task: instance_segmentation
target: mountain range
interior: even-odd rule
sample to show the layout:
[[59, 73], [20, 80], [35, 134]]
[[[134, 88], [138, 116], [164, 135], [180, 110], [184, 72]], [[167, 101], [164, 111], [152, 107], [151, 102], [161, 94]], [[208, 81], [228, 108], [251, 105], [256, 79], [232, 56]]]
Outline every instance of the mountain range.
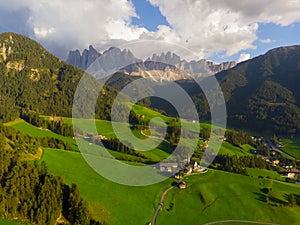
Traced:
[[[300, 134], [300, 90], [297, 86], [300, 82], [300, 46], [288, 46], [273, 49], [265, 54], [239, 64], [234, 67], [215, 74], [225, 97], [229, 124], [233, 127], [263, 132], [270, 131], [277, 134], [288, 135]], [[0, 76], [1, 80], [0, 99], [0, 120], [9, 121], [17, 118], [26, 112], [49, 115], [71, 116], [74, 94], [78, 83], [84, 72], [77, 68], [60, 60], [49, 53], [38, 43], [26, 37], [13, 33], [2, 33], [0, 37]], [[109, 119], [110, 108], [119, 90], [142, 75], [137, 73], [136, 76], [128, 76], [125, 65], [124, 71], [116, 74], [110, 79], [102, 97], [98, 101], [96, 108], [97, 118]], [[196, 104], [201, 119], [209, 118], [210, 110], [204, 96], [196, 82], [189, 79], [176, 80], [190, 95]], [[115, 47], [102, 54], [103, 62], [107, 59], [115, 60], [115, 54], [124, 55], [128, 55], [135, 59], [132, 53], [127, 50], [121, 51]], [[151, 98], [143, 103], [152, 108], [163, 110], [169, 113], [173, 113], [166, 104]], [[130, 72], [141, 68], [145, 70], [152, 67], [151, 60], [139, 61], [138, 58], [136, 63], [131, 65]], [[159, 66], [160, 70], [175, 70], [176, 68], [164, 63], [160, 63], [154, 66]], [[163, 58], [177, 62], [182, 61], [174, 54], [165, 54]], [[214, 78], [210, 76], [202, 80], [206, 82]], [[91, 62], [93, 58], [89, 56], [85, 62]], [[140, 92], [144, 92], [146, 87], [140, 87]], [[107, 64], [106, 68], [110, 69], [114, 66]]]
[[81, 55], [80, 50], [70, 51], [67, 60], [67, 62], [86, 71], [91, 64], [97, 60], [99, 70], [103, 70], [103, 76], [115, 72], [121, 71], [132, 76], [140, 76], [149, 78], [155, 81], [173, 81], [186, 79], [199, 78], [210, 76], [222, 71], [236, 66], [236, 62], [227, 62], [219, 64], [216, 64], [207, 60], [191, 61], [182, 60], [180, 56], [170, 52], [164, 53], [160, 55], [155, 54], [145, 60], [139, 59], [129, 50], [124, 50], [114, 47], [111, 48], [101, 54], [93, 46], [89, 46], [89, 50], [85, 49]]

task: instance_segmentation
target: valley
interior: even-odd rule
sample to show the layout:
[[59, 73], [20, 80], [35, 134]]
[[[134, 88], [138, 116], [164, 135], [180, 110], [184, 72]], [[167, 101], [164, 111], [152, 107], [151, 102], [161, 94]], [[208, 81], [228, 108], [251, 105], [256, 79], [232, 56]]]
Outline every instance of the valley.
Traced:
[[[300, 115], [299, 68], [300, 46], [291, 46], [277, 48], [253, 59], [239, 63], [215, 64], [205, 60], [186, 62], [175, 54], [169, 53], [153, 56], [141, 62], [130, 51], [111, 48], [102, 53], [97, 52], [92, 46], [81, 54], [78, 50], [70, 53], [69, 62], [81, 67], [87, 67], [98, 57], [105, 73], [114, 67], [113, 60], [124, 60], [120, 63], [135, 61], [132, 66], [121, 68], [104, 86], [94, 108], [96, 118], [86, 117], [85, 108], [81, 112], [83, 118], [72, 118], [74, 96], [84, 71], [53, 56], [40, 44], [24, 36], [9, 32], [0, 35], [0, 76], [1, 80], [0, 99], [0, 218], [0, 224], [67, 225], [122, 225], [151, 224], [156, 213], [156, 225], [209, 224], [219, 221], [250, 221], [263, 224], [299, 224], [300, 212]], [[164, 100], [155, 97], [159, 90], [147, 84], [134, 89], [136, 96], [149, 92], [152, 96], [133, 103], [128, 102], [129, 96], [123, 93], [122, 109], [116, 113], [120, 118], [129, 107], [128, 124], [111, 118], [111, 111], [116, 97], [125, 86], [143, 77], [153, 78], [154, 72], [157, 79], [150, 81], [158, 83], [163, 90], [167, 90], [173, 81], [189, 95], [196, 108], [200, 123], [194, 118], [186, 117], [180, 118], [176, 109]], [[108, 165], [110, 170], [118, 174], [110, 165], [114, 158], [125, 164], [141, 168], [149, 165], [156, 168], [155, 173], [159, 175], [168, 175], [168, 180], [142, 187], [122, 185], [99, 175], [85, 159], [86, 155], [94, 164]], [[223, 92], [227, 110], [228, 128], [211, 124], [211, 108], [195, 80], [203, 76], [202, 72], [207, 75], [201, 82], [205, 84], [213, 79], [218, 81]], [[148, 140], [160, 141], [158, 145], [148, 151], [143, 151], [149, 144]], [[142, 141], [138, 149], [131, 144], [133, 137]], [[147, 179], [143, 177], [127, 176], [130, 181]], [[191, 110], [188, 105], [183, 105], [180, 110], [187, 113]], [[89, 77], [94, 84], [103, 82], [93, 77]], [[206, 171], [206, 158], [213, 158]], [[172, 96], [178, 100], [180, 94], [171, 92]], [[163, 207], [156, 212], [163, 196]], [[89, 126], [94, 123], [96, 128], [92, 133]], [[178, 154], [172, 154], [181, 142]], [[196, 77], [187, 80], [186, 74], [192, 75]], [[162, 62], [150, 64], [150, 60]], [[84, 149], [80, 149], [79, 143], [83, 143]], [[107, 150], [108, 154], [102, 154], [101, 150]], [[118, 138], [123, 137], [125, 144]]]
[[[197, 174], [184, 178], [188, 188], [182, 190], [175, 188], [166, 195], [163, 208], [157, 218], [157, 224], [180, 224], [184, 223], [193, 224], [204, 224], [212, 222], [211, 218], [217, 221], [234, 219], [238, 220], [267, 222], [278, 224], [296, 224], [300, 215], [298, 211], [289, 206], [287, 195], [294, 193], [297, 199], [300, 198], [298, 185], [284, 182], [287, 180], [275, 171], [248, 168], [248, 176], [234, 174], [211, 169], [205, 174]], [[151, 221], [163, 191], [172, 186], [176, 179], [172, 178], [158, 184], [144, 187], [133, 187], [120, 185], [107, 180], [95, 172], [85, 161], [77, 149], [73, 147], [73, 151], [68, 151], [44, 148], [40, 162], [45, 161], [49, 170], [53, 174], [61, 176], [68, 184], [76, 183], [82, 195], [88, 202], [91, 212], [95, 219], [110, 224], [145, 224]], [[72, 147], [77, 145], [74, 139], [62, 136], [51, 131], [41, 129], [29, 124], [22, 119], [5, 124], [25, 134], [40, 137], [54, 137], [69, 143]], [[219, 154], [242, 157], [252, 155], [253, 147], [249, 145], [235, 146], [225, 141], [220, 150]], [[114, 137], [111, 122], [98, 120], [96, 124], [100, 134], [106, 137]], [[143, 113], [147, 119], [158, 115], [166, 121], [173, 120], [154, 111], [137, 105], [133, 108], [137, 114]], [[153, 162], [158, 162], [169, 155], [164, 148], [147, 152], [146, 156]], [[147, 163], [140, 161], [142, 158], [114, 151], [109, 151], [112, 155], [129, 163]], [[65, 123], [72, 124], [71, 118], [62, 118]], [[209, 124], [203, 123], [201, 127], [209, 127]], [[142, 212], [137, 213], [138, 208], [143, 208]], [[288, 220], [282, 215], [289, 214]], [[82, 127], [84, 131], [84, 120]], [[272, 191], [266, 193], [267, 189]], [[41, 117], [48, 120], [48, 117]]]

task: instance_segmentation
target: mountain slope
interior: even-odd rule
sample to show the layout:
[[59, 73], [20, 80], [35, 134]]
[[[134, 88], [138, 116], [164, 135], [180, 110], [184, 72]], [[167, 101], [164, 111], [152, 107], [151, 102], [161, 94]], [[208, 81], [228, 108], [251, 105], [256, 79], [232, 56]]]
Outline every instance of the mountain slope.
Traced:
[[219, 81], [225, 97], [227, 104], [229, 119], [231, 123], [237, 126], [245, 126], [259, 130], [272, 130], [276, 133], [288, 133], [292, 134], [300, 131], [300, 91], [298, 87], [300, 80], [300, 46], [292, 46], [288, 47], [283, 47], [272, 50], [263, 55], [242, 63], [238, 65], [234, 68], [215, 75]]
[[[4, 33], [0, 35], [0, 114], [0, 120], [8, 121], [19, 117], [21, 113], [35, 112], [39, 114], [52, 115], [54, 114], [62, 116], [72, 116], [72, 111], [73, 97], [79, 81], [83, 74], [83, 71], [60, 60], [49, 53], [38, 43], [24, 36], [13, 33]], [[108, 104], [111, 102], [111, 94], [116, 92], [109, 88], [108, 94], [103, 96], [103, 102], [107, 103], [102, 105], [100, 101], [97, 105], [97, 112], [103, 116]]]

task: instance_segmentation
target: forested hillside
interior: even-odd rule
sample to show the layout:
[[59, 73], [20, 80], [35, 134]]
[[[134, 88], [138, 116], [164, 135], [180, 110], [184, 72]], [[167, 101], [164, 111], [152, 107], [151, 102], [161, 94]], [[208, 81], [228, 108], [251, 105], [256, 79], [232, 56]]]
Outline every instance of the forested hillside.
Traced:
[[300, 129], [300, 90], [298, 86], [300, 81], [300, 46], [275, 48], [264, 55], [242, 63], [236, 67], [227, 71], [222, 72], [216, 76], [219, 81], [225, 97], [226, 98], [229, 120], [232, 125], [248, 128], [261, 131], [266, 130], [271, 130], [275, 133], [282, 134], [292, 134], [299, 133]]
[[[12, 33], [5, 33], [0, 35], [0, 120], [5, 121], [9, 121], [19, 117], [21, 112], [24, 114], [32, 113], [50, 115], [71, 116], [72, 110], [73, 97], [79, 81], [83, 74], [82, 70], [63, 62], [46, 51], [41, 45], [26, 37]], [[100, 118], [107, 119], [108, 109], [112, 102], [113, 96], [117, 94], [112, 88], [106, 87], [105, 89], [107, 94], [101, 96], [96, 108], [97, 116]]]
[[6, 218], [15, 220], [31, 224], [43, 224], [48, 225], [59, 224], [73, 224], [84, 225], [101, 224], [91, 218], [88, 205], [80, 196], [78, 187], [74, 184], [70, 186], [65, 184], [62, 178], [53, 175], [48, 171], [47, 166], [44, 162], [40, 165], [36, 163], [24, 161], [24, 154], [35, 154], [39, 146], [45, 145], [47, 139], [39, 139], [30, 137], [22, 134], [9, 127], [0, 126], [0, 150], [1, 156], [0, 179], [0, 216]]

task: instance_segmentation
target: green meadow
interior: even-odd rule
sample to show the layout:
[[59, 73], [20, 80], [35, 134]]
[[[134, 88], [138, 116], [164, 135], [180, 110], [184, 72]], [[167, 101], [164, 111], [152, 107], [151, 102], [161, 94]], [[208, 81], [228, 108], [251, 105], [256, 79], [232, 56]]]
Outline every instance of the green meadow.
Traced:
[[[266, 222], [278, 224], [297, 224], [300, 217], [300, 208], [292, 208], [288, 206], [287, 196], [292, 192], [300, 202], [299, 186], [282, 182], [284, 180], [277, 172], [265, 170], [247, 169], [249, 176], [244, 176], [220, 171], [210, 170], [204, 174], [186, 177], [187, 189], [181, 190], [176, 188], [170, 191], [166, 197], [164, 206], [157, 219], [157, 225], [205, 224], [214, 221], [229, 220], [238, 220]], [[133, 187], [121, 185], [108, 180], [97, 173], [87, 164], [80, 153], [51, 149], [44, 149], [42, 159], [46, 162], [50, 171], [56, 175], [62, 176], [68, 184], [76, 183], [79, 187], [83, 197], [89, 202], [89, 207], [96, 219], [107, 222], [113, 225], [125, 225], [146, 224], [151, 221], [154, 213], [159, 203], [162, 193], [174, 182], [172, 178], [158, 184], [142, 187]], [[54, 137], [68, 142], [74, 149], [78, 149], [74, 139], [56, 134], [48, 130], [43, 130], [29, 124], [22, 120], [18, 120], [5, 124], [23, 133], [37, 137]], [[211, 141], [208, 148], [214, 148], [222, 143], [219, 154], [243, 156], [251, 154], [252, 146], [246, 145], [239, 147], [234, 146], [227, 142]], [[119, 133], [115, 134], [111, 121], [95, 120], [97, 132], [109, 138], [114, 138], [120, 135], [126, 136], [125, 128], [129, 128], [127, 123], [114, 123], [119, 129]], [[168, 157], [171, 151], [168, 142], [163, 141], [158, 147], [150, 151], [142, 152], [147, 159], [142, 159], [142, 162], [158, 162]], [[145, 115], [146, 120], [158, 117], [167, 122], [174, 118], [165, 116], [159, 113], [141, 106], [134, 106], [135, 113]], [[111, 155], [130, 164], [139, 165], [136, 161], [141, 160], [139, 157], [108, 150]], [[298, 151], [297, 142], [285, 142], [285, 151]], [[89, 125], [92, 120], [81, 120], [77, 123], [83, 131], [89, 130]], [[190, 130], [196, 132], [199, 126], [183, 119], [182, 121]], [[134, 131], [135, 136], [142, 139], [147, 139], [147, 135], [156, 135], [148, 132], [142, 133]], [[85, 142], [91, 152], [96, 152], [99, 147], [94, 144]], [[62, 118], [67, 123], [72, 124], [72, 118]], [[209, 123], [201, 123], [201, 127], [210, 128]], [[270, 194], [265, 192], [266, 188], [272, 188]], [[189, 146], [189, 141], [184, 139], [184, 143]], [[217, 138], [217, 134], [211, 134]]]
[[47, 163], [49, 170], [55, 174], [63, 177], [67, 183], [75, 183], [79, 186], [82, 196], [90, 202], [94, 215], [98, 215], [98, 219], [108, 222], [115, 225], [145, 224], [152, 220], [153, 213], [163, 191], [172, 184], [172, 180], [168, 180], [159, 184], [143, 187], [133, 187], [116, 184], [104, 178], [95, 172], [85, 161], [79, 153], [68, 152], [64, 151], [46, 149], [42, 159]]
[[[279, 224], [297, 224], [300, 217], [300, 208], [293, 208], [286, 206], [287, 202], [287, 195], [291, 193], [298, 195], [300, 194], [299, 187], [295, 185], [267, 179], [260, 179], [254, 176], [244, 176], [220, 171], [210, 170], [207, 173], [199, 175], [193, 175], [185, 178], [188, 188], [183, 190], [175, 189], [169, 192], [165, 200], [165, 204], [157, 219], [157, 224], [162, 225], [203, 224], [214, 221], [233, 219], [276, 223]], [[90, 202], [91, 208], [95, 215], [103, 221], [106, 221], [113, 225], [127, 225], [144, 224], [150, 222], [164, 190], [168, 188], [174, 180], [170, 179], [158, 184], [144, 187], [131, 187], [117, 184], [110, 181], [97, 174], [84, 160], [80, 153], [67, 152], [55, 150], [45, 150], [43, 160], [47, 163], [49, 170], [55, 174], [63, 177], [67, 183], [75, 183], [79, 186], [82, 196]], [[270, 202], [266, 204], [266, 197], [265, 188], [272, 188], [272, 192], [269, 194]], [[251, 173], [261, 173], [252, 171]]]
[[298, 159], [300, 159], [300, 138], [296, 138], [292, 140], [288, 139], [286, 139], [282, 140], [283, 147], [282, 150], [283, 150], [289, 154], [297, 158]]
[[8, 220], [0, 218], [0, 224], [3, 225], [22, 225], [22, 223]]
[[20, 119], [20, 120], [13, 121], [5, 124], [7, 126], [9, 126], [22, 133], [34, 137], [38, 137], [42, 138], [47, 137], [60, 139], [64, 141], [70, 145], [74, 151], [78, 151], [77, 145], [75, 140], [73, 138], [69, 137], [65, 137], [55, 133], [49, 130], [42, 129], [34, 126]]
[[[300, 208], [292, 208], [288, 206], [287, 197], [290, 193], [297, 194], [299, 197], [300, 192], [297, 186], [270, 180], [244, 176], [220, 171], [209, 170], [208, 174], [194, 175], [186, 178], [187, 188], [183, 190], [175, 189], [170, 192], [165, 201], [165, 206], [158, 218], [157, 224], [164, 225], [170, 224], [174, 225], [189, 224], [204, 224], [215, 221], [230, 220], [241, 220], [246, 221], [267, 222], [277, 224], [284, 224], [288, 225], [295, 224], [299, 224], [300, 212]], [[268, 204], [266, 201], [267, 194], [265, 192], [266, 188], [272, 188], [269, 198]]]
[[276, 180], [283, 181], [285, 180], [285, 178], [281, 176], [278, 172], [274, 171], [266, 170], [262, 169], [248, 168], [247, 167], [247, 171], [249, 175], [250, 176], [257, 177], [255, 178], [261, 177], [268, 178]]

